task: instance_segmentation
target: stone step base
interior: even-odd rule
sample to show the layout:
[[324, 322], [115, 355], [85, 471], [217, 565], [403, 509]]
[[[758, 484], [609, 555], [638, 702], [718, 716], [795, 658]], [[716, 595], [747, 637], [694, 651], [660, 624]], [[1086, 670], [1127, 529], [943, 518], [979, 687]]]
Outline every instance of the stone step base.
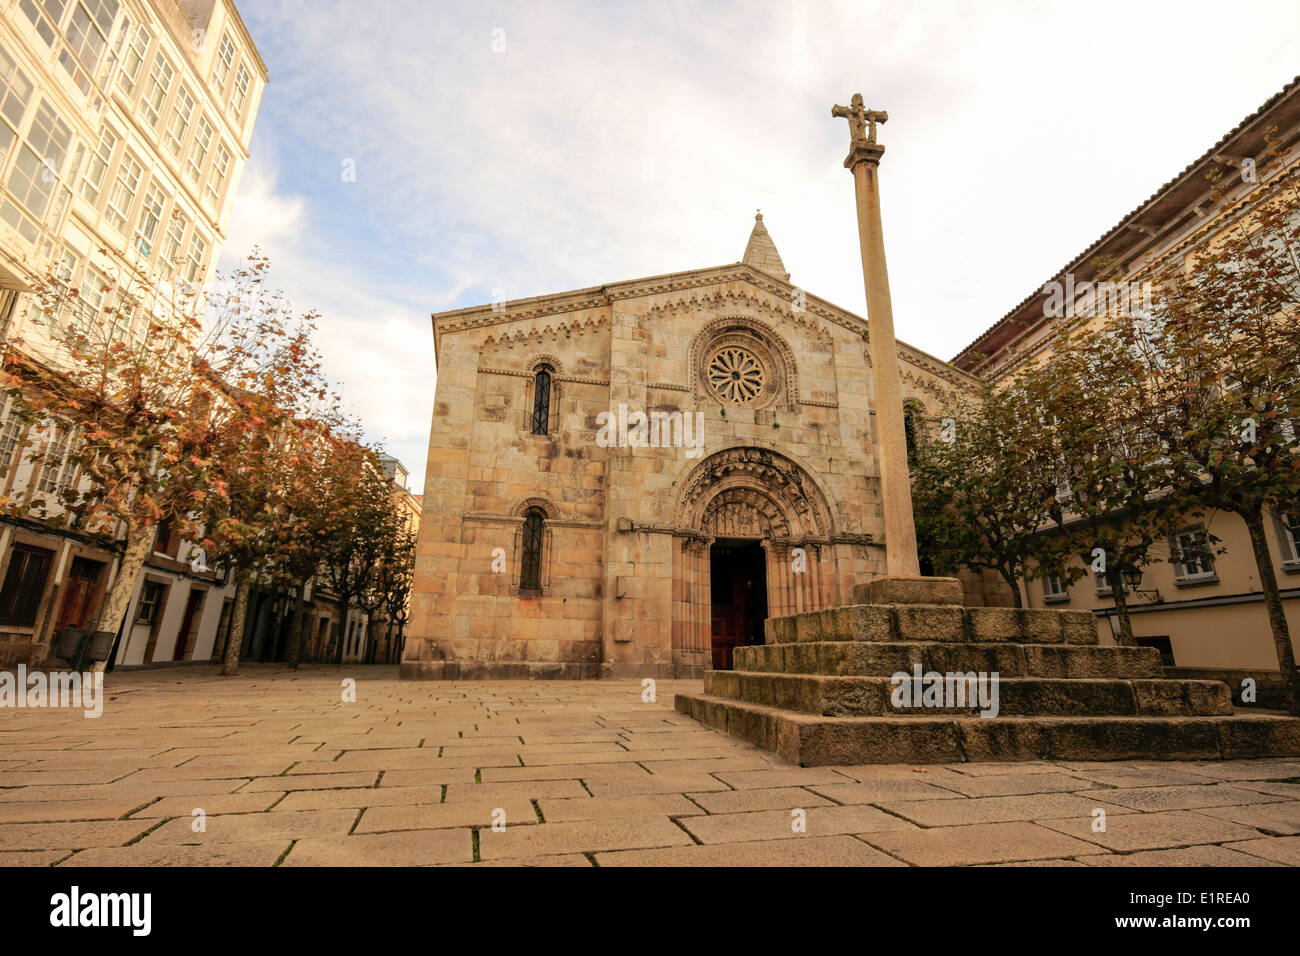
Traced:
[[1300, 755], [1300, 718], [1265, 715], [1197, 717], [1021, 717], [976, 718], [830, 717], [798, 713], [702, 694], [676, 695], [675, 709], [712, 727], [757, 744], [803, 766], [879, 763], [955, 763], [969, 761], [1019, 761], [1041, 759], [1100, 761], [1133, 759], [1198, 760]]
[[808, 674], [876, 676], [891, 676], [898, 671], [911, 672], [915, 665], [941, 672], [996, 671], [1003, 677], [1088, 678], [1155, 678], [1164, 676], [1156, 648], [1036, 644], [927, 642], [923, 641], [869, 642], [845, 641], [812, 641], [739, 647], [733, 652], [736, 670]]
[[[1227, 686], [1217, 681], [1153, 679], [1132, 680], [1098, 679], [1002, 678], [997, 679], [997, 708], [987, 720], [1010, 716], [1211, 716], [1233, 714], [1232, 700]], [[962, 687], [962, 697], [956, 697], [956, 681], [951, 689], [940, 687], [940, 693], [961, 701], [962, 706], [922, 706], [923, 700], [910, 678], [904, 688], [911, 693], [904, 706], [895, 706], [895, 686], [891, 678], [871, 676], [835, 676], [734, 671], [710, 671], [704, 677], [705, 695], [825, 716], [897, 717], [912, 720], [943, 715], [978, 717], [981, 712], [974, 687]]]
[[974, 608], [945, 605], [869, 605], [847, 606], [770, 618], [765, 623], [765, 644], [774, 644], [825, 641], [874, 641], [1009, 642], [1096, 645], [1099, 641], [1095, 618], [1089, 611], [1046, 609]]

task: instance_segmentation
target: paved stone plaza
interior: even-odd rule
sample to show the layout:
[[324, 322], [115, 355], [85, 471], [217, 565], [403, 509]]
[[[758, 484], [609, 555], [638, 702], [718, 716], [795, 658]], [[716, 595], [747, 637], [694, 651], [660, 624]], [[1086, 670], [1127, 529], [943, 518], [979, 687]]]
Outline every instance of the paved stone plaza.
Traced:
[[[405, 865], [454, 864], [601, 865], [1000, 865], [1300, 865], [1300, 761], [1053, 763], [798, 767], [673, 712], [673, 693], [699, 690], [699, 681], [658, 681], [656, 702], [644, 703], [639, 680], [536, 682], [413, 682], [397, 680], [395, 667], [303, 668], [246, 665], [239, 677], [224, 679], [206, 665], [107, 675], [103, 717], [86, 720], [80, 710], [0, 710], [0, 862], [9, 865]], [[356, 703], [341, 700], [346, 677], [356, 678]], [[806, 832], [794, 832], [795, 808], [806, 810]], [[1092, 831], [1096, 809], [1105, 810], [1105, 832]], [[196, 808], [203, 810], [205, 831], [195, 832]], [[504, 832], [492, 827], [504, 812]]]

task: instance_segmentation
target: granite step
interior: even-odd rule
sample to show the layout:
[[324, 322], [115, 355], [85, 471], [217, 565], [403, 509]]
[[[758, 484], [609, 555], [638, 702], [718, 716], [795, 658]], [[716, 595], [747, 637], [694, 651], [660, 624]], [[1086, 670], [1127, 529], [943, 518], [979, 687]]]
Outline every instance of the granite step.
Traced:
[[953, 763], [969, 761], [1018, 761], [1042, 759], [1097, 761], [1140, 759], [1175, 760], [1230, 759], [1300, 755], [1300, 718], [1255, 714], [1168, 717], [1154, 716], [1009, 716], [992, 719], [961, 717], [828, 717], [703, 694], [685, 694], [676, 696], [675, 709], [709, 726], [749, 741], [804, 766], [843, 765], [874, 763]]
[[888, 677], [899, 671], [911, 671], [915, 665], [941, 672], [996, 671], [1003, 677], [1086, 678], [1156, 678], [1162, 676], [1159, 653], [1155, 648], [981, 642], [961, 643], [931, 641], [812, 641], [738, 647], [733, 651], [736, 670], [760, 672]]
[[[704, 695], [824, 716], [897, 717], [913, 720], [942, 715], [977, 717], [983, 712], [976, 689], [953, 677], [951, 686], [938, 685], [943, 702], [953, 706], [924, 706], [920, 690], [913, 682], [914, 671], [909, 673], [906, 698], [895, 694], [895, 683], [890, 677], [836, 676], [728, 671], [709, 671], [704, 678]], [[1000, 674], [996, 682], [996, 708], [988, 707], [987, 721], [1013, 716], [1215, 716], [1233, 714], [1231, 695], [1225, 683], [1211, 680], [1003, 678]], [[990, 704], [992, 688], [986, 685], [984, 691]]]
[[888, 642], [901, 640], [961, 643], [976, 642], [1094, 645], [1099, 643], [1095, 617], [1088, 611], [1064, 611], [1052, 609], [968, 608], [951, 605], [885, 605], [863, 604], [770, 618], [765, 623], [765, 644], [840, 641]]

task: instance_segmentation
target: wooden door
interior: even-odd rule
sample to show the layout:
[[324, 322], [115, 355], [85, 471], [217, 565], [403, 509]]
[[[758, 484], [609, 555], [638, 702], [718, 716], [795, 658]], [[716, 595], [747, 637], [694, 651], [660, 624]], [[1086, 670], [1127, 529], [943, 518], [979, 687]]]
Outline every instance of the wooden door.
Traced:
[[85, 628], [90, 622], [91, 601], [99, 573], [104, 567], [103, 563], [79, 557], [74, 559], [69, 570], [64, 594], [56, 624], [56, 634], [68, 628]]
[[201, 615], [200, 614], [206, 592], [202, 589], [191, 588], [188, 597], [180, 629], [178, 633], [173, 656], [174, 661], [186, 660], [196, 642]]
[[711, 635], [712, 665], [714, 669], [732, 669], [735, 647], [763, 643], [763, 624], [767, 616], [765, 554], [759, 542], [734, 541], [711, 546]]
[[153, 619], [150, 625], [150, 630], [142, 663], [152, 663], [161, 624], [166, 610], [166, 606], [170, 593], [170, 586], [159, 584], [157, 586], [161, 589], [158, 595]]

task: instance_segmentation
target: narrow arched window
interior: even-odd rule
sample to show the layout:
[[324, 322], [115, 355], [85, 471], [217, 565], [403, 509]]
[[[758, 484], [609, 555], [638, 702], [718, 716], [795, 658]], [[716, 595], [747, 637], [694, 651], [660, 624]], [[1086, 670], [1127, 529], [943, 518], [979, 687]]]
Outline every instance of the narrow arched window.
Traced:
[[520, 588], [536, 590], [541, 588], [544, 515], [539, 509], [533, 508], [526, 513], [523, 527], [520, 581]]
[[909, 465], [915, 465], [918, 451], [923, 419], [923, 411], [918, 402], [908, 402], [904, 408], [904, 417], [906, 452]]
[[549, 430], [552, 376], [548, 368], [539, 368], [535, 375], [533, 395], [532, 434], [537, 435], [547, 435]]

